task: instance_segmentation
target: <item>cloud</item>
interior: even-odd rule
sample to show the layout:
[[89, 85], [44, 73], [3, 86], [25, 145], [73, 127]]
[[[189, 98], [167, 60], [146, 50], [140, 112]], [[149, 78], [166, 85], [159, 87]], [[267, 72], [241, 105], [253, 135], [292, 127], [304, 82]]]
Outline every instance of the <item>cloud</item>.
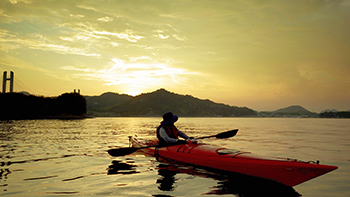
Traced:
[[97, 19], [98, 21], [107, 22], [112, 22], [114, 19], [110, 17], [106, 16], [104, 17], [102, 17]]
[[132, 62], [136, 62], [140, 60], [152, 60], [152, 58], [147, 56], [142, 56], [140, 57], [129, 57], [130, 61]]
[[26, 37], [10, 34], [8, 31], [4, 30], [0, 30], [0, 43], [9, 45], [8, 46], [8, 48], [4, 48], [4, 46], [2, 47], [2, 51], [7, 51], [12, 50], [20, 47], [26, 47], [31, 49], [35, 49], [45, 51], [50, 51], [62, 54], [71, 54], [87, 56], [94, 57], [100, 57], [100, 54], [90, 52], [86, 50], [80, 48], [67, 46], [62, 44], [56, 43], [45, 36], [37, 33], [27, 35]]
[[349, 5], [350, 7], [350, 0], [343, 0], [340, 4], [340, 5], [348, 7]]
[[29, 48], [41, 50], [46, 51], [51, 51], [62, 54], [70, 54], [87, 56], [94, 57], [101, 57], [101, 55], [100, 54], [92, 53], [89, 52], [79, 48], [70, 47], [66, 46], [53, 44], [43, 43], [35, 43], [31, 45], [30, 44]]
[[32, 0], [9, 0], [11, 4], [16, 4], [22, 2], [26, 3], [27, 4], [31, 3], [34, 1]]
[[92, 70], [89, 68], [78, 68], [74, 66], [63, 66], [61, 67], [60, 68], [60, 69], [72, 71], [80, 71], [85, 72], [89, 72]]
[[154, 36], [161, 39], [166, 39], [170, 37], [169, 35], [165, 36], [163, 35], [163, 31], [161, 30], [157, 30], [154, 32], [158, 33]]
[[145, 37], [141, 36], [138, 36], [134, 35], [134, 31], [129, 29], [128, 29], [123, 33], [116, 33], [105, 31], [93, 31], [94, 34], [101, 35], [115, 36], [121, 39], [124, 39], [131, 42], [136, 42], [141, 39]]
[[71, 14], [69, 15], [73, 18], [78, 18], [76, 19], [83, 18], [86, 16], [79, 14], [75, 14], [77, 15]]
[[[204, 75], [198, 72], [190, 71], [186, 69], [179, 68], [175, 68], [168, 65], [166, 63], [152, 62], [151, 58], [142, 56], [143, 57], [138, 57], [130, 58], [131, 60], [129, 62], [115, 58], [110, 62], [108, 67], [103, 69], [97, 69], [83, 68], [71, 66], [65, 66], [60, 68], [62, 69], [76, 72], [71, 75], [75, 78], [83, 79], [88, 80], [96, 80], [104, 82], [104, 85], [111, 86], [117, 86], [121, 89], [126, 89], [132, 87], [136, 89], [142, 90], [152, 88], [157, 88], [160, 84], [164, 85], [163, 87], [167, 85], [175, 85], [173, 84], [182, 85], [187, 84], [189, 80], [188, 76], [199, 76]], [[142, 61], [149, 60], [149, 62], [138, 62], [142, 60]]]
[[46, 69], [36, 67], [32, 65], [32, 64], [17, 58], [7, 54], [0, 54], [0, 65], [8, 66], [10, 67], [24, 69], [32, 70], [40, 72], [48, 73], [49, 71]]
[[33, 71], [44, 74], [51, 77], [61, 80], [71, 80], [67, 78], [67, 77], [59, 75], [60, 74], [55, 73], [51, 70], [46, 68], [43, 68], [33, 65], [32, 64], [25, 61], [17, 58], [13, 56], [6, 54], [1, 54], [0, 52], [0, 65], [2, 65], [6, 67], [10, 67], [19, 69], [24, 70], [22, 69]]

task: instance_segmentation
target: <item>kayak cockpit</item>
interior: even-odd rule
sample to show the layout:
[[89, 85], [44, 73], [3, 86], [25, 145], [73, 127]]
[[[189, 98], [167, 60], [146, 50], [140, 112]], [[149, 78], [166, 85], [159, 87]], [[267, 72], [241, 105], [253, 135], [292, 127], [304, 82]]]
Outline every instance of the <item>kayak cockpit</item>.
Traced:
[[241, 152], [240, 150], [232, 149], [220, 148], [222, 149], [217, 149], [217, 154], [222, 155], [229, 155], [227, 154], [232, 155], [230, 154], [234, 155], [233, 154], [235, 155], [239, 153], [241, 153]]

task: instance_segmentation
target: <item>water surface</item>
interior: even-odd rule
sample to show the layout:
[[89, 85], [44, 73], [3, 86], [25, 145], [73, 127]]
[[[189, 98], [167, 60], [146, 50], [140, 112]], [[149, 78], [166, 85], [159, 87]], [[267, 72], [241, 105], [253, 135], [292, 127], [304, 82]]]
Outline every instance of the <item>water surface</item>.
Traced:
[[82, 196], [92, 195], [107, 196], [198, 196], [209, 195], [246, 196], [255, 190], [255, 194], [272, 195], [278, 192], [282, 192], [286, 195], [291, 195], [294, 190], [303, 196], [309, 197], [324, 196], [350, 196], [350, 153], [350, 119], [309, 119], [287, 118], [180, 118], [176, 124], [178, 128], [191, 136], [200, 136], [211, 135], [236, 128], [240, 129], [236, 137], [224, 140], [208, 139], [204, 142], [221, 146], [249, 151], [257, 154], [295, 158], [306, 161], [320, 160], [321, 164], [338, 165], [337, 170], [294, 187], [292, 191], [287, 188], [282, 188], [277, 185], [255, 183], [254, 180], [245, 180], [245, 177], [234, 176], [183, 165], [160, 162], [153, 158], [138, 154], [117, 158], [109, 156], [106, 152], [109, 148], [128, 146], [128, 136], [135, 135], [145, 138], [153, 138], [161, 118], [99, 118], [80, 120], [24, 120], [0, 122], [0, 196], [55, 196], [59, 195]]

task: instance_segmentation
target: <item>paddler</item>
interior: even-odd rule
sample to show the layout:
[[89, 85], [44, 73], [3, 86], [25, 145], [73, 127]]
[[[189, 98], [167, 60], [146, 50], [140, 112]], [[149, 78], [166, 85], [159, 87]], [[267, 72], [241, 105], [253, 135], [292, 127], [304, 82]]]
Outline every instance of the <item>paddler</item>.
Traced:
[[[175, 127], [174, 123], [178, 120], [178, 116], [173, 114], [172, 112], [167, 112], [162, 116], [163, 120], [160, 124], [157, 129], [157, 137], [159, 140], [159, 144], [183, 143], [184, 144], [188, 142], [197, 143], [195, 139], [189, 137], [184, 133]], [[186, 140], [180, 140], [179, 137], [181, 137], [185, 139]]]

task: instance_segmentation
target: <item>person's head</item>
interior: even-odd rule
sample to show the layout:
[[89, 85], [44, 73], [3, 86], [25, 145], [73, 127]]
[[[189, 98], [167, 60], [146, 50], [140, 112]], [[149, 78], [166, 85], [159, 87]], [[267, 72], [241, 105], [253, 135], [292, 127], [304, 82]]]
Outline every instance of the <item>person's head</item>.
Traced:
[[163, 117], [163, 121], [160, 123], [163, 125], [169, 125], [173, 124], [178, 120], [178, 116], [173, 114], [172, 112], [168, 112], [164, 114]]

